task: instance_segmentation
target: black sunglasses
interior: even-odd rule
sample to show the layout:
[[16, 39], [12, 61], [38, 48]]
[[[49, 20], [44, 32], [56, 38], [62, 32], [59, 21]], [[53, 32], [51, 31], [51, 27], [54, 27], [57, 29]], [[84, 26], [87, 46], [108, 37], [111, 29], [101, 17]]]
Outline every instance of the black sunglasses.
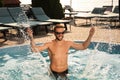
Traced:
[[55, 32], [55, 34], [64, 34], [66, 32], [64, 31], [62, 32]]

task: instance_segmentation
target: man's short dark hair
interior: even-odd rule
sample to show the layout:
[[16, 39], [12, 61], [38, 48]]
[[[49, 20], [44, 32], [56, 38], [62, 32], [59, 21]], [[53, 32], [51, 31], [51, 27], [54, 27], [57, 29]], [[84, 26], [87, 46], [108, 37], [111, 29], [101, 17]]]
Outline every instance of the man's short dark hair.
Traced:
[[65, 27], [63, 25], [59, 24], [58, 24], [54, 27], [54, 31], [56, 31], [57, 28], [64, 28], [65, 30]]

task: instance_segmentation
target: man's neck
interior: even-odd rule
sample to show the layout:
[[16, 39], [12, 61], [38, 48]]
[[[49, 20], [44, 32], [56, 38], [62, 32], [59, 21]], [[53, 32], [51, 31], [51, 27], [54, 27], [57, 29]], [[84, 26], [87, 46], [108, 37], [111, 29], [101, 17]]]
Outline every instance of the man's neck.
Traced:
[[55, 39], [55, 44], [60, 46], [64, 44], [64, 40], [59, 40]]
[[60, 43], [61, 43], [65, 40], [61, 39], [63, 40], [59, 40], [55, 39], [55, 42]]

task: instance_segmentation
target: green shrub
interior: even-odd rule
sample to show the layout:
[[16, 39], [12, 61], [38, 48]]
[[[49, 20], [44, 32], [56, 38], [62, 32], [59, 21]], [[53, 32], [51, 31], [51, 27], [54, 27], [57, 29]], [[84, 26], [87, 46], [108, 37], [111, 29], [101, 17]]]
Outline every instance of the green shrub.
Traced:
[[62, 6], [60, 2], [60, 0], [32, 0], [32, 7], [42, 7], [46, 14], [51, 18], [59, 19], [64, 18], [64, 14]]
[[3, 0], [0, 0], [0, 7], [2, 7], [3, 6], [2, 1]]

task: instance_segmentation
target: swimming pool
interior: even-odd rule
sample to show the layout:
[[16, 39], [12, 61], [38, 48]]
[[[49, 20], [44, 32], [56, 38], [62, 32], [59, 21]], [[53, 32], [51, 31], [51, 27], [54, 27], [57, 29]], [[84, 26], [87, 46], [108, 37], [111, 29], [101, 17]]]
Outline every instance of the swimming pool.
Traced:
[[[68, 60], [69, 68], [69, 74], [67, 75], [69, 79], [70, 80], [119, 80], [120, 78], [120, 45], [118, 44], [112, 44], [102, 43], [92, 42], [87, 50], [76, 50], [71, 48], [69, 51], [69, 56]], [[49, 76], [50, 73], [48, 69], [49, 69], [49, 58], [47, 54], [47, 50], [41, 52], [42, 56], [40, 54], [33, 54], [30, 49], [30, 46], [28, 45], [18, 45], [20, 46], [16, 46], [0, 48], [0, 80], [54, 80], [52, 76]], [[79, 42], [81, 41], [77, 41], [75, 42]], [[41, 45], [41, 42], [40, 44], [37, 45]]]

